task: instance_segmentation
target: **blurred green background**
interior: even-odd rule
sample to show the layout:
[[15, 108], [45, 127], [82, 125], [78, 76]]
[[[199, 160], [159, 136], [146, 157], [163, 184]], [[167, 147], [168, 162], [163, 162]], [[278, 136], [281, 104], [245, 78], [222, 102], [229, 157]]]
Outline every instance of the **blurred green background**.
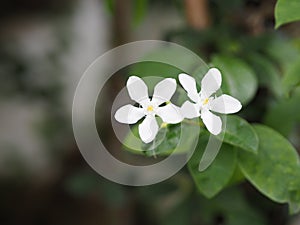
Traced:
[[[179, 225], [183, 224], [200, 225], [300, 225], [300, 215], [289, 216], [288, 206], [275, 203], [263, 196], [246, 181], [234, 186], [230, 185], [214, 199], [207, 199], [198, 192], [186, 168], [168, 180], [148, 187], [130, 187], [118, 185], [104, 179], [90, 168], [79, 153], [72, 133], [71, 110], [74, 91], [81, 76], [93, 60], [113, 47], [135, 40], [154, 39], [170, 41], [180, 44], [199, 54], [209, 64], [219, 66], [234, 74], [241, 70], [255, 74], [258, 80], [259, 86], [248, 107], [239, 114], [249, 121], [264, 123], [275, 129], [291, 141], [296, 148], [300, 149], [299, 125], [300, 95], [297, 89], [290, 99], [285, 98], [279, 85], [281, 77], [288, 73], [300, 73], [300, 68], [294, 65], [299, 60], [300, 40], [300, 23], [292, 23], [275, 30], [274, 14], [275, 0], [90, 0], [2, 0], [0, 10], [0, 199], [0, 225], [7, 225], [55, 225], [139, 225]], [[112, 101], [119, 90], [124, 86], [129, 70], [123, 70], [111, 79], [105, 91], [108, 102]], [[106, 144], [114, 146], [117, 154], [122, 151], [122, 143], [115, 143], [114, 133], [109, 125], [104, 125], [99, 122], [102, 126], [108, 126], [104, 136]], [[110, 117], [109, 109], [98, 111], [101, 119]], [[146, 66], [138, 71], [145, 74], [150, 69]]]

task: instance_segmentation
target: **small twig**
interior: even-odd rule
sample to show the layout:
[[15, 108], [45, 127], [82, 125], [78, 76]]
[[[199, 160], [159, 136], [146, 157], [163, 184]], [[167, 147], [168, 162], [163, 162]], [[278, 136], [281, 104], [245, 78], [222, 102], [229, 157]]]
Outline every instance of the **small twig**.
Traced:
[[207, 0], [185, 0], [185, 8], [187, 20], [188, 24], [192, 27], [197, 30], [202, 30], [208, 28], [210, 25], [210, 15], [209, 11], [208, 2]]

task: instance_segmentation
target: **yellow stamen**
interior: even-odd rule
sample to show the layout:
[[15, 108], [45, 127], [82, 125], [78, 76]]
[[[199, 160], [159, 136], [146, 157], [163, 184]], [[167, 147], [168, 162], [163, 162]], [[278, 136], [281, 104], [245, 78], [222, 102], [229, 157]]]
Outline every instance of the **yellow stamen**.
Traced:
[[203, 105], [204, 105], [208, 104], [209, 100], [209, 98], [207, 98], [203, 101]]
[[154, 109], [155, 108], [151, 105], [150, 104], [147, 108], [147, 109], [148, 112], [152, 112]]
[[166, 128], [168, 124], [164, 122], [161, 124], [161, 128]]

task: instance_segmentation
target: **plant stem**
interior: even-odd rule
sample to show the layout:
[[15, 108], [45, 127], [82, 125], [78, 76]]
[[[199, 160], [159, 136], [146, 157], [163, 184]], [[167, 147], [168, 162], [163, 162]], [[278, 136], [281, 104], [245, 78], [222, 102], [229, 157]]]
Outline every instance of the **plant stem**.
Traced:
[[193, 28], [197, 30], [201, 30], [205, 29], [209, 27], [211, 21], [210, 19], [210, 15], [208, 5], [208, 1], [206, 0], [185, 0], [185, 8], [187, 20], [188, 24]]

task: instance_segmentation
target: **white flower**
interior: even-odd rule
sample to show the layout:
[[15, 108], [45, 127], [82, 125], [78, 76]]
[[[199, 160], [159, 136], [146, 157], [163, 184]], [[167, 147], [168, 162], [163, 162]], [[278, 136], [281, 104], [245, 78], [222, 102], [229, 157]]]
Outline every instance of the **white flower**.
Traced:
[[[138, 128], [140, 137], [144, 143], [148, 143], [153, 141], [159, 129], [155, 116], [160, 116], [164, 123], [168, 123], [173, 124], [181, 122], [183, 119], [180, 108], [176, 106], [169, 102], [174, 93], [175, 93], [177, 84], [175, 79], [169, 78], [165, 79], [161, 81], [155, 86], [153, 95], [150, 100], [148, 93], [148, 89], [146, 85], [143, 80], [135, 76], [131, 76], [127, 82], [127, 88], [130, 98], [139, 104], [142, 107], [136, 107], [132, 105], [128, 104], [119, 108], [115, 114], [115, 118], [118, 122], [128, 124], [133, 124], [138, 122], [141, 118], [145, 117], [145, 118]], [[160, 106], [164, 103], [168, 103], [165, 106]]]
[[179, 80], [184, 89], [187, 91], [188, 96], [194, 103], [187, 101], [183, 104], [181, 108], [183, 116], [190, 119], [195, 118], [200, 116], [210, 133], [217, 135], [221, 132], [222, 126], [222, 121], [220, 117], [212, 113], [211, 111], [219, 113], [227, 114], [234, 113], [238, 112], [242, 107], [241, 103], [236, 99], [228, 95], [224, 94], [218, 97], [212, 95], [221, 87], [222, 79], [221, 74], [219, 70], [215, 68], [211, 68], [203, 78], [201, 82], [201, 90], [199, 94], [196, 87], [196, 82], [194, 78], [186, 74], [179, 74]]

